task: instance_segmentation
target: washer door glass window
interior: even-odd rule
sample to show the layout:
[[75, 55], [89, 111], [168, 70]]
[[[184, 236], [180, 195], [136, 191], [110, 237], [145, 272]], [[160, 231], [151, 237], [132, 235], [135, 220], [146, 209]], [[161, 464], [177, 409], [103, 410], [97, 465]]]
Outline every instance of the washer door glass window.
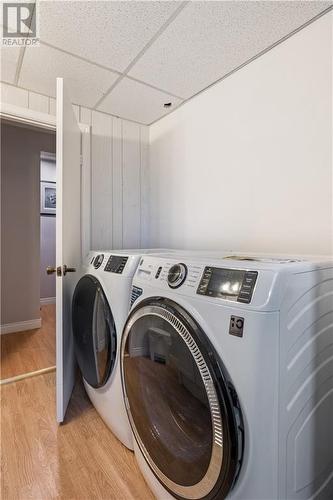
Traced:
[[104, 292], [100, 283], [94, 276], [86, 275], [79, 280], [73, 296], [72, 311], [72, 318], [75, 354], [82, 374], [85, 380], [94, 388], [102, 387], [107, 381], [112, 371], [116, 356], [116, 331], [113, 316]]
[[156, 300], [133, 311], [125, 327], [122, 346], [122, 371], [124, 391], [128, 402], [129, 418], [137, 441], [149, 465], [162, 484], [177, 498], [209, 498], [217, 489], [225, 495], [232, 483], [238, 466], [234, 447], [237, 436], [233, 439], [230, 434], [231, 428], [229, 420], [225, 415], [226, 405], [217, 388], [207, 350], [197, 335], [198, 327], [184, 311], [172, 306], [170, 301], [160, 302]]

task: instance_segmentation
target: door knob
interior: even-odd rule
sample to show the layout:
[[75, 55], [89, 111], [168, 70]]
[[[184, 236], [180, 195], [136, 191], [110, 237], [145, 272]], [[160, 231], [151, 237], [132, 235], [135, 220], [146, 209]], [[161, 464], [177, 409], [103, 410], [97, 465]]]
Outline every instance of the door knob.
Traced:
[[57, 274], [57, 276], [61, 276], [61, 267], [56, 267], [48, 266], [46, 269], [47, 274], [50, 275], [56, 272]]
[[71, 267], [67, 267], [65, 264], [63, 267], [63, 275], [65, 276], [67, 273], [72, 272], [76, 272], [76, 268]]

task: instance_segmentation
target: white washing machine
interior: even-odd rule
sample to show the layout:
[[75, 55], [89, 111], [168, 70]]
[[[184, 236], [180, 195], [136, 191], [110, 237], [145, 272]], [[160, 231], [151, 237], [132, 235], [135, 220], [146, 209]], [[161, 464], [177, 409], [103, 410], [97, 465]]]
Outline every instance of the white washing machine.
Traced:
[[141, 250], [94, 251], [89, 253], [85, 261], [83, 277], [77, 283], [73, 297], [72, 306], [72, 320], [75, 354], [83, 379], [86, 390], [93, 404], [105, 422], [119, 440], [128, 448], [133, 449], [133, 438], [124, 405], [121, 384], [119, 358], [121, 335], [129, 310], [132, 280], [142, 255], [148, 252], [158, 252], [162, 250]]
[[240, 500], [333, 499], [333, 261], [295, 259], [242, 257], [224, 258], [180, 255], [144, 256], [133, 279], [132, 308], [123, 333], [121, 351], [121, 372], [125, 403], [134, 437], [134, 450], [140, 467], [155, 496], [160, 499], [225, 499]]

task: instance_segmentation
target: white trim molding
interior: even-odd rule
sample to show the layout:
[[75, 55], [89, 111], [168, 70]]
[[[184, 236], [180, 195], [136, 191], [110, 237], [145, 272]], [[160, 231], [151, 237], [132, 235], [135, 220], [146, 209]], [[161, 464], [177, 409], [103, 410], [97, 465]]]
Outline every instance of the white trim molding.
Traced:
[[55, 116], [25, 108], [6, 103], [0, 103], [0, 115], [2, 119], [6, 119], [11, 121], [18, 122], [22, 124], [31, 125], [46, 129], [55, 130], [56, 128], [56, 120]]
[[28, 330], [37, 329], [41, 328], [42, 322], [41, 318], [30, 320], [20, 322], [4, 324], [0, 326], [0, 333], [1, 335], [11, 333], [24, 331]]
[[41, 306], [45, 305], [54, 304], [56, 303], [56, 297], [48, 297], [44, 298], [40, 298], [40, 304]]

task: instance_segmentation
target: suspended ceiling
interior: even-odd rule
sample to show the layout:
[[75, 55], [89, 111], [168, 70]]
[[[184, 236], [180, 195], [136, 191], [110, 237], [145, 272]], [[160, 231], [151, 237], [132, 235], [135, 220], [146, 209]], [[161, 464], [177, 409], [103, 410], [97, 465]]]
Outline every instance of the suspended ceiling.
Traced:
[[[72, 1], [38, 1], [36, 9], [40, 43], [39, 47], [17, 48], [2, 48], [1, 80], [49, 96], [55, 96], [55, 78], [60, 75], [68, 81], [73, 102], [85, 106], [145, 124], [150, 124], [177, 107], [183, 102], [232, 72], [314, 19], [330, 7], [332, 2], [308, 1], [194, 1], [188, 2], [166, 1]], [[164, 108], [164, 103], [172, 103], [169, 108]]]

